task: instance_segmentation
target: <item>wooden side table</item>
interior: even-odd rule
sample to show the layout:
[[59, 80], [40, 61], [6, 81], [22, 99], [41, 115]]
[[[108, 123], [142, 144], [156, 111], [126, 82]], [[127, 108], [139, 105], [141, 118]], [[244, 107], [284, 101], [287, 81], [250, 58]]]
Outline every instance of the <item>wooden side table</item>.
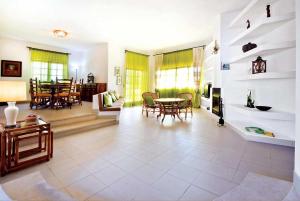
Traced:
[[0, 144], [1, 151], [0, 155], [1, 157], [0, 167], [1, 177], [8, 173], [31, 166], [45, 161], [49, 161], [53, 154], [53, 132], [51, 131], [50, 124], [41, 119], [38, 119], [35, 125], [27, 125], [25, 121], [21, 121], [17, 122], [17, 126], [13, 128], [5, 128], [5, 125], [1, 124], [0, 123], [1, 145]]

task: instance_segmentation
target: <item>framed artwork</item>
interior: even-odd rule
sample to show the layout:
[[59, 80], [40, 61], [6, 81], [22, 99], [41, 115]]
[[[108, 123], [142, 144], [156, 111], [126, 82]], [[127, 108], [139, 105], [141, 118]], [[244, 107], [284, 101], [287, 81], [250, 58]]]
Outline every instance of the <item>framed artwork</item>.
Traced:
[[4, 77], [22, 77], [22, 62], [18, 61], [2, 60], [1, 61], [1, 76]]
[[114, 70], [114, 75], [116, 76], [120, 76], [120, 67], [115, 67]]
[[252, 74], [262, 73], [266, 73], [266, 60], [263, 60], [260, 56], [254, 61], [252, 61]]
[[117, 76], [116, 79], [116, 85], [121, 85], [121, 76]]

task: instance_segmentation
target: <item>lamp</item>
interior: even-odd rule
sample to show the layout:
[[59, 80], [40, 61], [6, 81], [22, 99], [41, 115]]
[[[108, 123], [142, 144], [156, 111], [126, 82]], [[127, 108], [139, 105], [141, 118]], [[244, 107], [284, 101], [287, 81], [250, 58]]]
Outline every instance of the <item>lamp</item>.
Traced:
[[7, 102], [8, 106], [4, 111], [6, 119], [6, 123], [7, 127], [15, 127], [16, 125], [16, 121], [19, 110], [16, 106], [16, 101], [22, 101], [26, 100], [26, 82], [22, 81], [0, 81], [0, 102]]

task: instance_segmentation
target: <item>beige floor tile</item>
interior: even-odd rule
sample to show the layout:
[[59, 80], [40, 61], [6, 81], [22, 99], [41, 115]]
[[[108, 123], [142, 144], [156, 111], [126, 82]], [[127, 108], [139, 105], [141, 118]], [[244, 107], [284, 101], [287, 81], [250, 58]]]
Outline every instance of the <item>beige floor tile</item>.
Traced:
[[190, 184], [172, 175], [168, 174], [167, 174], [162, 177], [156, 182], [153, 185], [154, 188], [164, 193], [169, 197], [175, 200], [179, 199], [184, 193], [189, 186]]
[[123, 158], [119, 160], [112, 162], [113, 164], [122, 169], [126, 171], [127, 172], [132, 172], [139, 168], [140, 167], [144, 166], [145, 164], [145, 163], [132, 157], [125, 157], [127, 158]]
[[168, 171], [164, 169], [160, 169], [159, 167], [152, 166], [147, 164], [139, 168], [133, 172], [132, 171], [131, 175], [144, 182], [148, 184], [151, 184], [158, 180], [161, 177]]
[[66, 189], [72, 196], [78, 200], [85, 200], [90, 197], [94, 194], [101, 190], [103, 190], [106, 186], [98, 180], [93, 176], [89, 176], [77, 181], [71, 185], [67, 187], [66, 188]]
[[95, 173], [92, 174], [103, 183], [106, 185], [110, 185], [123, 177], [128, 173], [125, 171], [113, 165], [108, 165], [108, 166], [99, 171]]
[[215, 194], [220, 195], [221, 195], [225, 193], [230, 190], [236, 186], [236, 184], [229, 181], [216, 176], [204, 173], [201, 173], [193, 182], [194, 185], [198, 187], [208, 191]]
[[180, 163], [173, 168], [168, 171], [168, 173], [181, 179], [189, 183], [190, 183], [195, 180], [200, 173], [200, 171], [194, 168], [188, 166], [183, 163]]
[[181, 198], [180, 201], [212, 201], [218, 196], [212, 193], [199, 188], [192, 185], [188, 189]]

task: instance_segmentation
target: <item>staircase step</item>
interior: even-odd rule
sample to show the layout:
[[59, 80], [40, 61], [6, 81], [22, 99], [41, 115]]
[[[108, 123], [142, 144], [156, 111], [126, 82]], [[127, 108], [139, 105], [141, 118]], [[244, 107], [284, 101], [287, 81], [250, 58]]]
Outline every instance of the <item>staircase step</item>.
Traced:
[[287, 181], [278, 179], [257, 174], [250, 172], [239, 185], [223, 195], [215, 199], [214, 201], [243, 201], [278, 201], [282, 201], [288, 193], [292, 187], [292, 183]]
[[58, 117], [54, 120], [49, 120], [50, 123], [53, 129], [54, 128], [60, 126], [62, 126], [76, 123], [81, 122], [83, 122], [97, 119], [97, 115], [94, 113], [91, 113], [87, 114], [80, 114], [75, 116], [69, 117], [64, 117], [62, 118]]
[[96, 120], [92, 120], [81, 122], [79, 122], [75, 124], [70, 124], [62, 126], [57, 126], [52, 128], [53, 133], [55, 138], [77, 133], [86, 131], [98, 128], [114, 125], [118, 124], [117, 123], [116, 119], [94, 119]]

